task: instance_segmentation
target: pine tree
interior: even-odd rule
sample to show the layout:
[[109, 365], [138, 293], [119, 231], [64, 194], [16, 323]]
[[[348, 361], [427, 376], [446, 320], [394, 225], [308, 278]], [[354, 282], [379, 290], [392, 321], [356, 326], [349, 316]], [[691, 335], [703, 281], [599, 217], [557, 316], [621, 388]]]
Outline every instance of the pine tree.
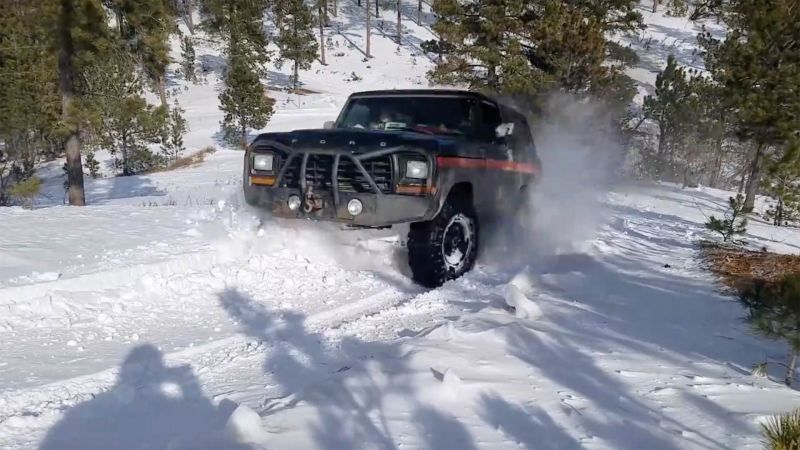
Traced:
[[779, 160], [771, 164], [764, 181], [764, 189], [766, 194], [775, 199], [775, 205], [767, 211], [766, 216], [777, 226], [783, 226], [800, 219], [800, 142], [793, 140], [784, 152], [784, 156]]
[[168, 0], [105, 0], [116, 15], [120, 34], [129, 49], [137, 58], [154, 85], [164, 108], [168, 107], [166, 95], [165, 77], [169, 61], [169, 37], [176, 29], [174, 21], [175, 10], [169, 7]]
[[700, 42], [705, 51], [706, 65], [713, 77], [725, 90], [724, 95], [735, 114], [735, 125], [740, 138], [753, 142], [756, 149], [750, 161], [745, 204], [752, 208], [760, 185], [765, 159], [772, 150], [785, 144], [800, 127], [800, 98], [797, 94], [797, 88], [800, 84], [800, 46], [796, 45], [800, 37], [800, 11], [795, 0], [733, 0], [722, 11], [728, 30], [724, 41], [715, 40], [708, 32], [701, 36]]
[[52, 42], [58, 56], [58, 73], [62, 110], [61, 125], [66, 161], [69, 205], [85, 206], [80, 136], [81, 118], [81, 102], [85, 99], [86, 93], [85, 87], [81, 83], [81, 76], [87, 65], [103, 58], [104, 49], [109, 41], [110, 34], [106, 24], [106, 15], [100, 0], [43, 0], [39, 3], [42, 8], [41, 23], [46, 29], [54, 30], [51, 34]]
[[286, 0], [283, 4], [286, 9], [281, 15], [283, 19], [278, 31], [278, 36], [275, 42], [279, 49], [279, 55], [275, 65], [279, 68], [283, 62], [287, 60], [292, 61], [293, 69], [293, 74], [291, 78], [292, 86], [295, 90], [299, 84], [299, 71], [308, 69], [317, 56], [318, 46], [313, 33], [314, 19], [304, 0]]
[[159, 166], [162, 162], [159, 157], [150, 150], [150, 146], [161, 142], [166, 121], [167, 111], [162, 107], [157, 108], [147, 103], [143, 96], [144, 90], [143, 83], [136, 71], [134, 57], [119, 47], [107, 53], [104, 60], [87, 69], [86, 79], [94, 86], [92, 100], [83, 105], [88, 110], [87, 118], [94, 145], [108, 149], [116, 159], [115, 164], [122, 174], [126, 176], [147, 171]]
[[746, 233], [747, 223], [747, 216], [745, 216], [753, 210], [745, 206], [744, 199], [740, 193], [735, 197], [729, 197], [729, 209], [726, 211], [723, 219], [719, 219], [712, 215], [704, 226], [709, 230], [718, 233], [722, 236], [724, 242], [733, 241], [734, 236]]
[[324, 23], [322, 19], [324, 15], [325, 2], [322, 0], [317, 0], [318, 18], [317, 22], [319, 27], [319, 39], [320, 45], [319, 47], [320, 61], [322, 65], [327, 65], [326, 61], [325, 50], [325, 44]]
[[112, 109], [108, 111], [103, 121], [103, 130], [104, 146], [110, 150], [112, 154], [116, 156], [116, 167], [126, 176], [148, 171], [162, 164], [159, 157], [150, 150], [149, 145], [158, 143], [161, 139], [165, 113], [163, 109], [158, 109], [148, 104], [140, 95], [131, 95], [113, 101], [108, 104]]
[[51, 38], [50, 31], [41, 26], [41, 9], [34, 4], [23, 1], [6, 2], [0, 10], [0, 86], [0, 140], [3, 144], [0, 150], [0, 206], [10, 202], [8, 191], [12, 183], [21, 182], [33, 175], [36, 164], [45, 156], [53, 156], [51, 148], [59, 143], [60, 137], [58, 132], [60, 117], [56, 54], [48, 49], [46, 42]]
[[[203, 25], [206, 29], [222, 37], [226, 42], [226, 53], [228, 65], [224, 77], [225, 87], [219, 96], [221, 110], [225, 113], [221, 125], [226, 141], [237, 146], [246, 146], [248, 129], [264, 128], [272, 114], [274, 100], [268, 98], [260, 77], [271, 55], [267, 48], [267, 40], [263, 30], [263, 18], [270, 5], [267, 0], [203, 0], [202, 7], [205, 14]], [[276, 23], [282, 23], [284, 13], [289, 0], [278, 0], [272, 5]]]
[[[435, 0], [432, 5], [438, 19], [433, 28], [439, 38], [453, 45], [452, 50], [441, 63], [439, 63], [429, 75], [432, 81], [444, 84], [466, 84], [473, 89], [486, 89], [498, 92], [508, 84], [499, 71], [504, 59], [513, 60], [522, 70], [521, 75], [528, 78], [528, 65], [519, 43], [506, 38], [507, 35], [522, 35], [524, 5], [522, 1], [507, 1], [495, 2], [476, 0], [464, 2], [457, 0]], [[513, 45], [515, 52], [511, 52]]]
[[186, 35], [181, 41], [182, 61], [183, 70], [185, 79], [188, 81], [197, 82], [196, 67], [196, 55], [192, 38]]
[[42, 185], [41, 180], [37, 177], [33, 176], [21, 181], [20, 181], [13, 185], [9, 190], [10, 196], [20, 202], [22, 206], [29, 209], [33, 207], [36, 198], [41, 191]]
[[224, 113], [222, 128], [226, 139], [230, 144], [245, 147], [247, 143], [247, 130], [263, 128], [268, 122], [273, 112], [274, 100], [268, 98], [258, 74], [247, 57], [240, 49], [234, 47], [229, 49], [228, 66], [224, 79], [225, 89], [219, 94], [220, 108]]
[[[272, 12], [273, 22], [276, 29], [280, 29], [283, 23], [283, 16], [286, 12], [289, 9], [287, 5], [290, 0], [272, 0], [271, 4], [271, 8]], [[322, 0], [318, 0], [316, 3], [317, 7], [322, 11], [324, 4]], [[322, 12], [319, 13], [322, 15]]]
[[790, 274], [776, 282], [757, 281], [752, 288], [745, 291], [740, 298], [743, 304], [748, 310], [748, 320], [754, 332], [771, 339], [782, 340], [788, 343], [790, 349], [787, 364], [783, 364], [786, 370], [785, 383], [789, 386], [793, 385], [797, 360], [800, 353], [800, 274]]
[[188, 130], [187, 123], [183, 116], [185, 112], [176, 100], [168, 115], [167, 122], [167, 137], [166, 141], [162, 143], [162, 152], [166, 160], [170, 162], [179, 158], [181, 153], [185, 150], [183, 136]]
[[99, 178], [99, 173], [100, 165], [95, 156], [94, 151], [89, 151], [86, 156], [85, 161], [85, 166], [89, 171], [91, 178]]
[[[228, 47], [235, 46], [239, 52], [247, 55], [253, 67], [261, 72], [261, 66], [269, 61], [271, 55], [267, 48], [267, 38], [264, 32], [264, 24], [263, 19], [270, 5], [269, 0], [202, 0], [202, 5], [205, 16], [203, 25], [207, 30], [220, 36], [224, 39]], [[289, 0], [277, 0], [280, 2]]]
[[701, 116], [702, 103], [696, 91], [697, 84], [690, 79], [684, 68], [678, 66], [674, 55], [669, 55], [665, 69], [656, 76], [655, 93], [646, 97], [643, 102], [643, 108], [645, 117], [658, 123], [659, 131], [658, 147], [655, 161], [657, 165], [656, 172], [661, 175], [668, 169], [675, 170], [676, 156], [690, 147], [697, 148], [696, 141], [697, 122]]
[[472, 89], [485, 90], [507, 94], [524, 93], [539, 93], [553, 89], [600, 98], [615, 98], [620, 94], [610, 90], [624, 87], [626, 94], [630, 91], [620, 77], [624, 64], [618, 61], [607, 65], [608, 37], [613, 33], [635, 29], [641, 26], [641, 15], [636, 12], [636, 1], [626, 0], [561, 2], [554, 0], [435, 0], [432, 6], [438, 21], [432, 26], [439, 37], [442, 59], [429, 74], [431, 81], [444, 84], [465, 84]]
[[694, 76], [690, 81], [692, 89], [697, 97], [697, 103], [699, 107], [698, 116], [695, 126], [698, 138], [707, 154], [705, 171], [708, 176], [708, 185], [712, 187], [721, 187], [721, 181], [723, 166], [729, 156], [726, 152], [726, 142], [731, 134], [731, 112], [725, 99], [723, 88], [712, 80], [704, 76]]
[[723, 9], [727, 6], [728, 0], [700, 0], [695, 2], [694, 1], [692, 12], [689, 17], [692, 20], [700, 20], [715, 17], [719, 24], [723, 15]]

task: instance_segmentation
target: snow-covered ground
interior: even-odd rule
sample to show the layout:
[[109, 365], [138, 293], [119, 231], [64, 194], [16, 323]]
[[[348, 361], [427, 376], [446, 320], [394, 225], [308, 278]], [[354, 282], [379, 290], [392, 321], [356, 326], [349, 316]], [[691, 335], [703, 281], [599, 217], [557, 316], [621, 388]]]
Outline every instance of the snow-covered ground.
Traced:
[[[212, 70], [207, 84], [185, 85], [180, 78], [171, 79], [192, 129], [186, 139], [190, 152], [212, 144], [220, 149], [196, 167], [149, 175], [88, 181], [89, 208], [60, 207], [58, 162], [40, 171], [52, 174], [38, 210], [0, 209], [0, 449], [201, 449], [365, 448], [698, 449], [759, 448], [758, 424], [768, 415], [800, 405], [800, 394], [775, 381], [750, 375], [751, 364], [785, 355], [784, 346], [750, 336], [738, 303], [719, 293], [712, 277], [699, 268], [695, 248], [707, 216], [722, 212], [728, 192], [707, 189], [682, 190], [672, 185], [617, 183], [587, 199], [573, 194], [540, 204], [545, 224], [533, 247], [510, 261], [490, 248], [474, 272], [439, 289], [425, 290], [411, 283], [405, 264], [404, 230], [344, 231], [333, 225], [273, 220], [243, 205], [240, 194], [242, 152], [225, 148], [218, 140], [217, 79]], [[400, 49], [391, 41], [393, 11], [385, 11], [387, 37], [377, 36], [372, 45], [377, 58], [362, 63], [362, 34], [354, 2], [342, 2], [327, 66], [316, 65], [302, 76], [310, 96], [274, 92], [279, 107], [267, 130], [314, 127], [333, 117], [351, 90], [419, 86], [430, 63], [417, 47], [429, 32], [412, 24]], [[747, 240], [775, 251], [796, 253], [800, 247], [800, 232], [753, 221]], [[197, 46], [200, 61], [219, 61], [218, 49], [209, 41]], [[543, 159], [561, 161], [564, 151], [540, 141]], [[286, 79], [286, 70], [270, 72], [272, 87]], [[364, 81], [346, 82], [354, 70]]]

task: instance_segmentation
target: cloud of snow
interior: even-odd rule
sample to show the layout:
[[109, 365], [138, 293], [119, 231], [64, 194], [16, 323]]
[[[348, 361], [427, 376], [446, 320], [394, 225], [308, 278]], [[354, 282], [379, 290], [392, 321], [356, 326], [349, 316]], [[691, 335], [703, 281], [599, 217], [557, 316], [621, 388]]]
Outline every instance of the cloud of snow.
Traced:
[[536, 141], [543, 168], [541, 183], [531, 192], [534, 211], [533, 224], [540, 241], [547, 241], [557, 250], [575, 250], [575, 246], [594, 237], [606, 220], [605, 209], [605, 199], [623, 159], [624, 150], [614, 126], [609, 119], [609, 115], [601, 105], [584, 102], [578, 102], [569, 96], [560, 95], [551, 98], [545, 105], [543, 120], [534, 126]]
[[276, 218], [264, 209], [248, 206], [242, 195], [236, 194], [230, 203], [235, 204], [235, 212], [229, 217], [228, 211], [222, 211], [219, 216], [225, 224], [227, 235], [234, 239], [222, 239], [220, 252], [225, 255], [268, 254], [278, 254], [288, 258], [303, 259], [316, 264], [328, 264], [351, 270], [369, 270], [410, 275], [406, 262], [407, 254], [403, 244], [408, 231], [408, 226], [399, 225], [385, 230], [352, 229], [337, 223]]
[[[524, 243], [525, 255], [535, 258], [582, 251], [585, 245], [593, 239], [606, 221], [605, 200], [623, 160], [624, 150], [618, 135], [607, 111], [601, 105], [562, 94], [549, 96], [538, 115], [529, 114], [535, 142], [542, 165], [542, 170], [538, 182], [529, 193], [529, 210], [523, 219], [526, 223], [523, 229], [511, 227], [511, 233], [525, 233], [514, 238], [517, 243]], [[525, 108], [517, 105], [518, 110], [526, 112]]]

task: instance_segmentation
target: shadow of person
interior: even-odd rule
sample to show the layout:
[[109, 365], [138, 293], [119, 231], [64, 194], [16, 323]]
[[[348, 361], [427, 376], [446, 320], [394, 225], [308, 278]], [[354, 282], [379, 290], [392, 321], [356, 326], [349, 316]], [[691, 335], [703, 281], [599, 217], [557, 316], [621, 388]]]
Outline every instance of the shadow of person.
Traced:
[[121, 365], [117, 382], [111, 389], [67, 410], [62, 420], [50, 429], [41, 444], [38, 450], [59, 450], [208, 449], [244, 450], [250, 448], [237, 442], [235, 438], [226, 434], [225, 427], [233, 408], [227, 403], [217, 407], [204, 395], [190, 366], [184, 365], [173, 367], [166, 366], [160, 351], [151, 345], [140, 345], [131, 350]]

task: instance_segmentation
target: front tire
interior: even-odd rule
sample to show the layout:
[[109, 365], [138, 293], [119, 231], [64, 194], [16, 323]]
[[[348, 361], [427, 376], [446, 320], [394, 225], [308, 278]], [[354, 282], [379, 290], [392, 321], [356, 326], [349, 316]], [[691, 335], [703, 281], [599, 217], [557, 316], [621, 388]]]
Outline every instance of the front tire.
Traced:
[[473, 268], [478, 255], [479, 233], [478, 220], [474, 208], [470, 202], [456, 198], [448, 198], [438, 215], [432, 221], [413, 223], [410, 229], [408, 243], [409, 264], [415, 281], [424, 286], [432, 288], [439, 287], [447, 281], [458, 278]]

